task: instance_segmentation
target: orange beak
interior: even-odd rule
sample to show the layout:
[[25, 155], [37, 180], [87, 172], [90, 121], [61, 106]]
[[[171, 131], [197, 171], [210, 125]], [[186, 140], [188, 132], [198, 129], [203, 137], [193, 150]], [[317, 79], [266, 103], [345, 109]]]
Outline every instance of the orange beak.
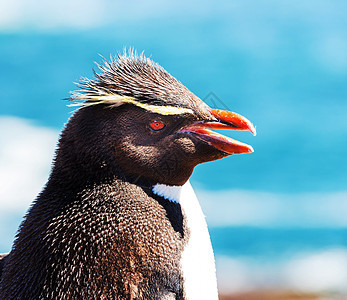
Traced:
[[254, 152], [253, 148], [249, 145], [240, 142], [233, 139], [211, 131], [207, 129], [245, 130], [250, 131], [255, 137], [256, 133], [256, 129], [250, 121], [244, 117], [238, 114], [233, 112], [216, 109], [209, 109], [210, 113], [215, 117], [216, 121], [198, 122], [183, 128], [179, 132], [187, 132], [193, 134], [200, 139], [208, 143], [218, 149], [229, 154], [236, 154], [249, 153]]

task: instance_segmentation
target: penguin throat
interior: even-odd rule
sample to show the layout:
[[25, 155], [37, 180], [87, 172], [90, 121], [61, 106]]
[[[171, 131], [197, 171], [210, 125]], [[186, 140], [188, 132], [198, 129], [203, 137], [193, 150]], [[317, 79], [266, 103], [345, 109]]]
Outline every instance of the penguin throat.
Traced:
[[182, 186], [171, 186], [163, 184], [155, 184], [152, 189], [153, 193], [166, 199], [173, 202], [179, 203], [182, 189]]

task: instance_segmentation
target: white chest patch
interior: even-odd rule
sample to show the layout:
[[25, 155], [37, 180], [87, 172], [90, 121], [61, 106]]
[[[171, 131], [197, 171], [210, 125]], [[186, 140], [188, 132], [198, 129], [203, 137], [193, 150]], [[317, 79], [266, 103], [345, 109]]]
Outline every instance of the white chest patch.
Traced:
[[153, 187], [152, 191], [156, 194], [163, 197], [168, 200], [179, 203], [182, 189], [182, 186], [170, 186], [162, 184], [157, 184]]
[[153, 192], [171, 201], [179, 203], [187, 218], [187, 224], [190, 230], [190, 234], [188, 242], [181, 256], [181, 266], [184, 280], [184, 284], [185, 299], [192, 300], [209, 300], [218, 299], [218, 295], [214, 256], [205, 218], [201, 209], [200, 205], [192, 187], [189, 181], [182, 186], [170, 186], [158, 184], [153, 187]]

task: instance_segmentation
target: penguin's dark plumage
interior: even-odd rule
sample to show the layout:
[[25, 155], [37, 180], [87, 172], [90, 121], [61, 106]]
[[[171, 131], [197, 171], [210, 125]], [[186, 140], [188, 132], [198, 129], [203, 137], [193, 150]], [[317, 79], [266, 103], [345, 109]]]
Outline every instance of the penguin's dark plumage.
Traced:
[[231, 154], [252, 152], [252, 147], [207, 130], [211, 128], [246, 130], [256, 133], [254, 127], [248, 120], [237, 114], [210, 108], [161, 67], [143, 56], [121, 55], [99, 67], [101, 72], [94, 80], [85, 79], [81, 81], [82, 92], [73, 94], [73, 98], [83, 106], [71, 117], [61, 135], [52, 171], [46, 186], [34, 202], [21, 225], [11, 252], [5, 259], [0, 286], [0, 299], [212, 299], [217, 297], [213, 256], [205, 221], [193, 191], [187, 182], [195, 166], [200, 163], [222, 158]]
[[8, 258], [8, 254], [0, 254], [0, 278], [1, 280], [2, 273], [5, 263], [6, 262]]

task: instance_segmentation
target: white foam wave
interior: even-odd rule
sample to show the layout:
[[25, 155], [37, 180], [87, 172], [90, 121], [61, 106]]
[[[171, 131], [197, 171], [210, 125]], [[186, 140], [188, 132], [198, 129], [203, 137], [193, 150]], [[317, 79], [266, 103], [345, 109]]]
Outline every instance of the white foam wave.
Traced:
[[290, 258], [286, 261], [270, 261], [264, 262], [247, 258], [233, 258], [222, 256], [216, 259], [219, 290], [224, 293], [237, 293], [260, 289], [280, 290], [278, 289], [293, 290], [304, 292], [327, 293], [339, 293], [343, 294], [347, 293], [347, 249], [331, 249], [323, 252], [309, 253], [302, 253]]
[[1, 206], [0, 215], [5, 215], [12, 212], [24, 212], [40, 191], [47, 180], [58, 137], [58, 132], [48, 128], [36, 126], [26, 120], [13, 117], [0, 117], [0, 180], [1, 184], [0, 195]]
[[286, 194], [239, 190], [211, 191], [196, 190], [200, 202], [207, 217], [208, 224], [211, 226], [233, 226], [237, 225], [268, 226], [290, 226], [303, 227], [307, 226], [320, 227], [343, 227], [347, 226], [347, 191], [327, 193], [310, 193]]
[[48, 177], [54, 152], [58, 137], [58, 131], [43, 127], [37, 126], [28, 121], [18, 118], [1, 116], [0, 121], [0, 181], [1, 185], [0, 192], [0, 252], [8, 252], [13, 241], [15, 234], [23, 216], [46, 182]]
[[173, 14], [181, 15], [190, 12], [195, 15], [202, 10], [198, 8], [204, 7], [203, 11], [205, 14], [212, 5], [206, 1], [204, 6], [196, 6], [196, 2], [191, 4], [186, 1], [180, 0], [173, 2], [159, 2], [155, 0], [143, 1], [98, 0], [65, 0], [55, 1], [33, 0], [14, 0], [12, 1], [0, 0], [0, 11], [5, 12], [0, 19], [0, 30], [9, 31], [16, 31], [26, 29], [32, 29], [42, 31], [57, 31], [72, 28], [80, 30], [100, 27], [116, 23], [120, 24], [125, 21], [138, 21], [146, 19], [163, 18], [167, 17]]
[[0, 19], [0, 29], [4, 31], [16, 31], [25, 29], [34, 29], [42, 31], [54, 31], [58, 29], [74, 28], [78, 29], [85, 28], [92, 28], [102, 23], [102, 17], [104, 14], [104, 4], [108, 1], [78, 0], [45, 1], [43, 0], [16, 0], [10, 1], [0, 0], [0, 9], [3, 13]]

